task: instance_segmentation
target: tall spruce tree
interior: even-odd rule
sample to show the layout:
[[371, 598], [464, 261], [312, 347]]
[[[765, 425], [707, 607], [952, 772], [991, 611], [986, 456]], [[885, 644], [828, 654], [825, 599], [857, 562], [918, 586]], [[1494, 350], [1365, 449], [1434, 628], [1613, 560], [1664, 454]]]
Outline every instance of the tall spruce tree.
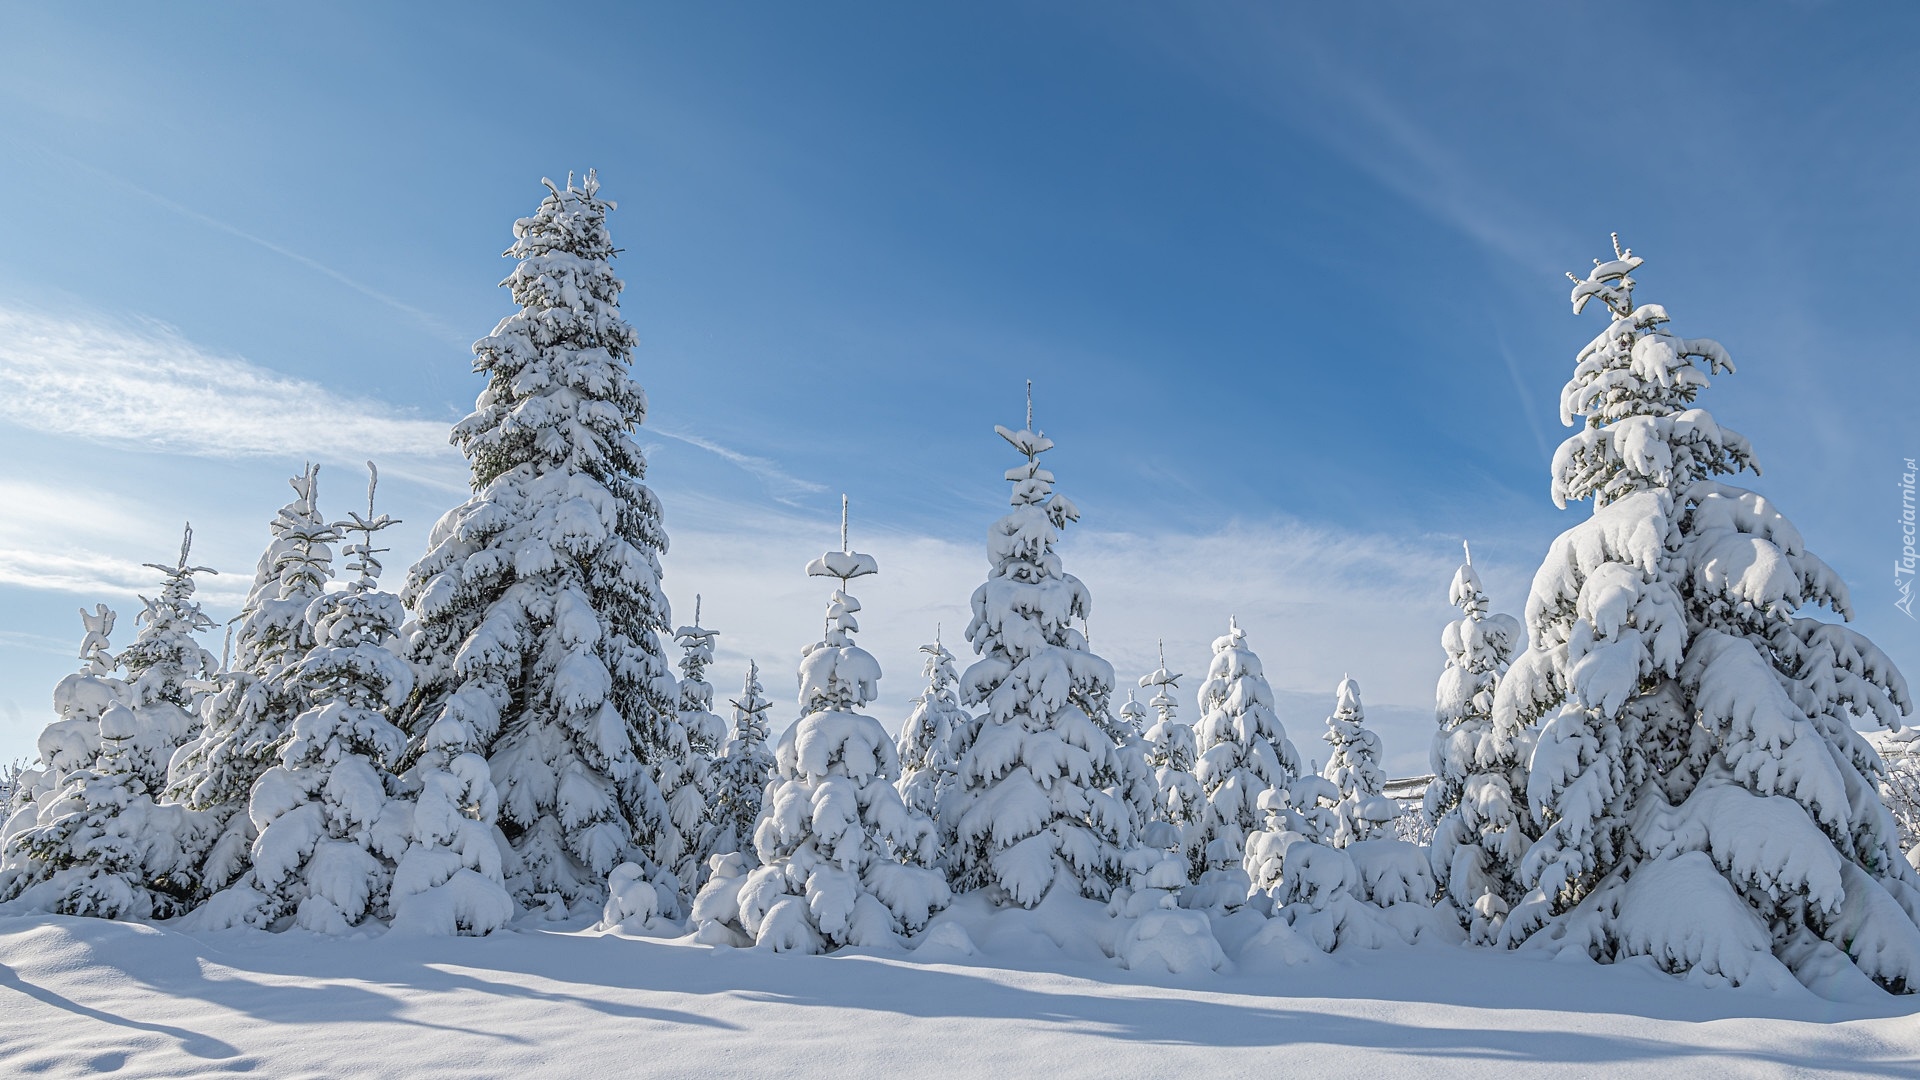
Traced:
[[1530, 890], [1505, 921], [1503, 936], [1582, 950], [1600, 961], [1645, 955], [1664, 968], [1765, 985], [1796, 978], [1822, 993], [1855, 993], [1870, 981], [1897, 992], [1920, 984], [1920, 880], [1898, 850], [1896, 828], [1874, 792], [1882, 763], [1850, 721], [1868, 715], [1893, 728], [1912, 707], [1905, 684], [1889, 659], [1860, 633], [1795, 612], [1814, 605], [1851, 617], [1846, 587], [1769, 500], [1720, 478], [1755, 464], [1749, 443], [1695, 404], [1711, 373], [1734, 370], [1719, 342], [1676, 337], [1662, 306], [1635, 303], [1633, 274], [1643, 263], [1615, 240], [1615, 256], [1574, 281], [1574, 312], [1598, 298], [1613, 318], [1582, 352], [1562, 396], [1562, 418], [1582, 429], [1561, 445], [1552, 464], [1555, 501], [1593, 499], [1593, 516], [1557, 538], [1535, 580], [1526, 611], [1531, 644], [1499, 685], [1494, 717], [1510, 739], [1534, 715], [1547, 715], [1530, 762], [1529, 799], [1542, 831], [1520, 868]]
[[1026, 460], [1007, 472], [1013, 510], [989, 529], [989, 576], [973, 595], [968, 637], [980, 657], [961, 678], [963, 701], [980, 709], [961, 730], [956, 746], [959, 768], [956, 787], [940, 806], [950, 876], [956, 891], [987, 890], [995, 901], [1033, 908], [1056, 886], [1102, 900], [1123, 880], [1122, 854], [1131, 841], [1129, 806], [1109, 791], [1120, 781], [1114, 741], [1097, 721], [1114, 686], [1111, 665], [1093, 653], [1071, 620], [1087, 616], [1092, 599], [1081, 581], [1064, 571], [1055, 549], [1060, 529], [1080, 515], [1070, 500], [1053, 491], [1054, 476], [1038, 462], [1053, 441], [1033, 430], [1030, 391], [1026, 428], [995, 428]]
[[292, 721], [278, 760], [253, 786], [248, 811], [257, 835], [252, 847], [252, 868], [235, 887], [210, 901], [209, 921], [220, 924], [246, 923], [275, 930], [291, 924], [320, 933], [340, 933], [367, 920], [387, 919], [394, 865], [410, 842], [413, 806], [394, 771], [407, 741], [390, 717], [403, 706], [413, 686], [412, 668], [398, 650], [405, 609], [397, 596], [378, 587], [381, 565], [374, 537], [396, 522], [373, 509], [377, 472], [370, 476], [367, 514], [354, 513], [336, 529], [358, 537], [342, 549], [355, 576], [343, 590], [316, 596], [308, 610], [314, 644], [289, 672], [309, 706]]
[[510, 884], [522, 902], [579, 909], [600, 903], [609, 871], [625, 859], [663, 876], [680, 862], [689, 841], [670, 818], [655, 770], [689, 753], [661, 643], [670, 610], [660, 586], [659, 556], [666, 546], [658, 501], [642, 481], [646, 461], [632, 434], [645, 418], [646, 398], [629, 371], [636, 335], [620, 315], [606, 216], [611, 208], [591, 171], [583, 182], [553, 185], [533, 216], [518, 220], [507, 256], [519, 261], [505, 282], [521, 309], [475, 345], [475, 369], [488, 379], [474, 410], [452, 433], [471, 463], [474, 497], [440, 519], [402, 594], [416, 615], [410, 646], [420, 672], [406, 727], [417, 740], [451, 716], [489, 762], [500, 799], [498, 822], [516, 857]]
[[1524, 727], [1509, 731], [1493, 724], [1493, 708], [1500, 677], [1506, 672], [1522, 633], [1517, 619], [1493, 612], [1468, 550], [1451, 583], [1448, 599], [1463, 612], [1443, 630], [1441, 644], [1448, 660], [1435, 692], [1438, 729], [1433, 738], [1430, 761], [1434, 774], [1423, 803], [1426, 817], [1434, 826], [1429, 856], [1445, 897], [1478, 944], [1495, 941], [1506, 913], [1522, 897], [1518, 867], [1536, 832], [1526, 809], [1527, 764], [1533, 748], [1533, 728]]
[[337, 529], [320, 515], [317, 500], [318, 466], [309, 464], [302, 474], [289, 480], [296, 496], [275, 517], [233, 637], [234, 657], [202, 705], [203, 729], [176, 751], [169, 766], [168, 797], [208, 816], [213, 839], [202, 859], [202, 883], [209, 891], [226, 887], [246, 869], [255, 832], [246, 810], [253, 785], [276, 762], [293, 718], [308, 706], [303, 683], [290, 674], [315, 643], [309, 609], [332, 578], [331, 544], [338, 539]]

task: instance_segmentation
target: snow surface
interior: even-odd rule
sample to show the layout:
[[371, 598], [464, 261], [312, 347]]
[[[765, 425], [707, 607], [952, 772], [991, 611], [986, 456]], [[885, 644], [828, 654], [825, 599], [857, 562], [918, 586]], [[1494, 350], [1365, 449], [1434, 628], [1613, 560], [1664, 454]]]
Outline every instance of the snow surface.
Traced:
[[1116, 926], [1098, 903], [1075, 899], [989, 914], [969, 897], [938, 919], [917, 952], [809, 957], [581, 930], [518, 929], [481, 939], [375, 936], [328, 939], [296, 930], [187, 933], [164, 927], [55, 916], [0, 918], [0, 1075], [437, 1077], [796, 1076], [1204, 1076], [1423, 1077], [1914, 1075], [1920, 1066], [1920, 1002], [1910, 996], [1842, 1006], [1801, 991], [1701, 989], [1633, 960], [1605, 967], [1521, 953], [1438, 945], [1330, 956], [1269, 957], [1249, 941], [1264, 918], [1216, 918], [1216, 934], [1236, 964], [1221, 973], [1125, 970], [1087, 946], [1062, 949], [1092, 922]]

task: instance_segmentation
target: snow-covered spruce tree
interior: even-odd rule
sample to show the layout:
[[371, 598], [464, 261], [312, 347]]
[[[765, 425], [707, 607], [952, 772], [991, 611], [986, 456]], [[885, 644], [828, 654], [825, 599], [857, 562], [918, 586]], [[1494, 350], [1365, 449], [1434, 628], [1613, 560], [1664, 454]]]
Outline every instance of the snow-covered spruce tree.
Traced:
[[[31, 768], [26, 759], [20, 758], [10, 762], [0, 763], [0, 809], [12, 806], [21, 790], [23, 780]], [[0, 845], [4, 842], [5, 832], [4, 827], [0, 827]]]
[[1881, 795], [1895, 822], [1901, 847], [1906, 852], [1910, 863], [1920, 859], [1920, 728], [1907, 726], [1884, 737], [1879, 748], [1886, 768], [1881, 784]]
[[1138, 701], [1134, 691], [1129, 688], [1126, 702], [1122, 703], [1118, 711], [1120, 720], [1124, 727], [1140, 732], [1143, 736], [1147, 726], [1147, 708]]
[[1540, 730], [1531, 763], [1528, 797], [1543, 831], [1521, 864], [1530, 891], [1504, 922], [1504, 938], [1582, 949], [1598, 960], [1647, 955], [1665, 969], [1770, 986], [1795, 978], [1822, 993], [1853, 994], [1868, 981], [1898, 992], [1920, 986], [1920, 882], [1898, 850], [1896, 828], [1874, 791], [1881, 761], [1849, 721], [1869, 715], [1892, 728], [1911, 707], [1905, 684], [1887, 656], [1847, 627], [1794, 614], [1809, 604], [1851, 615], [1845, 587], [1768, 500], [1718, 478], [1754, 464], [1748, 443], [1694, 404], [1710, 373], [1733, 370], [1718, 342], [1676, 337], [1661, 306], [1634, 304], [1632, 274], [1642, 263], [1615, 243], [1615, 257], [1575, 282], [1574, 310], [1598, 297], [1613, 315], [1609, 326], [1583, 350], [1561, 400], [1564, 421], [1586, 420], [1554, 456], [1555, 502], [1593, 498], [1594, 515], [1557, 538], [1534, 581], [1526, 612], [1531, 644], [1500, 683], [1494, 719], [1512, 735], [1531, 713], [1559, 706]]
[[37, 740], [37, 757], [33, 765], [22, 767], [11, 777], [13, 786], [5, 803], [8, 816], [0, 832], [0, 899], [8, 899], [52, 871], [37, 864], [24, 844], [15, 846], [11, 838], [52, 820], [49, 814], [74, 774], [95, 767], [101, 747], [100, 718], [111, 706], [124, 705], [125, 684], [114, 676], [118, 666], [110, 650], [110, 637], [117, 615], [104, 605], [96, 605], [94, 612], [79, 611], [85, 632], [79, 651], [81, 670], [62, 679], [54, 691], [53, 704], [57, 719], [47, 725]]
[[680, 862], [672, 868], [682, 884], [695, 891], [704, 880], [706, 858], [715, 853], [700, 843], [710, 814], [713, 795], [712, 766], [728, 742], [726, 722], [712, 712], [713, 688], [705, 679], [706, 668], [713, 662], [715, 632], [700, 625], [700, 598], [697, 594], [694, 624], [675, 629], [675, 642], [682, 647], [677, 716], [689, 747], [684, 759], [686, 780], [671, 787], [662, 785], [675, 826], [689, 842]]
[[[89, 767], [72, 770], [59, 790], [41, 804], [34, 824], [7, 838], [8, 874], [0, 878], [0, 897], [23, 909], [112, 918], [165, 918], [182, 913], [195, 896], [199, 886], [193, 853], [203, 840], [204, 818], [182, 806], [157, 802], [165, 780], [165, 763], [179, 743], [191, 733], [193, 712], [216, 663], [192, 635], [213, 625], [193, 599], [194, 575], [213, 571], [189, 564], [192, 530], [187, 527], [176, 565], [146, 564], [161, 572], [166, 582], [155, 599], [143, 598], [142, 626], [133, 645], [119, 655], [129, 674], [123, 691], [110, 685], [89, 687], [87, 698], [112, 697], [98, 716], [98, 750]], [[104, 625], [95, 657], [104, 665]]]
[[1385, 777], [1379, 766], [1381, 750], [1377, 735], [1365, 727], [1359, 685], [1348, 676], [1336, 688], [1336, 709], [1328, 718], [1324, 739], [1331, 745], [1331, 754], [1322, 775], [1341, 793], [1335, 810], [1336, 826], [1329, 840], [1336, 848], [1376, 837], [1399, 810], [1383, 793]]
[[216, 572], [209, 568], [189, 565], [192, 531], [190, 524], [185, 528], [177, 565], [144, 564], [162, 574], [165, 583], [155, 599], [142, 598], [141, 627], [134, 641], [118, 658], [127, 673], [127, 702], [137, 715], [140, 731], [138, 745], [124, 749], [135, 756], [136, 766], [148, 790], [157, 796], [163, 791], [171, 756], [181, 744], [198, 733], [200, 707], [219, 670], [218, 660], [199, 644], [194, 635], [214, 627], [193, 597], [195, 574]]
[[939, 801], [952, 786], [957, 770], [952, 748], [956, 732], [964, 728], [969, 719], [959, 703], [955, 687], [958, 680], [954, 656], [943, 646], [937, 629], [935, 642], [919, 647], [927, 657], [922, 670], [928, 687], [915, 700], [914, 709], [901, 728], [896, 747], [903, 769], [898, 786], [908, 807], [930, 818], [937, 816]]
[[114, 676], [119, 666], [110, 649], [110, 638], [118, 614], [100, 603], [92, 613], [80, 609], [84, 633], [78, 656], [83, 663], [78, 671], [63, 678], [54, 690], [53, 703], [56, 718], [39, 734], [36, 760], [18, 771], [10, 797], [0, 804], [0, 811], [7, 815], [5, 826], [0, 826], [0, 845], [16, 832], [37, 823], [42, 801], [62, 789], [71, 772], [93, 766], [100, 747], [99, 721], [106, 708], [125, 699], [126, 684]]
[[234, 662], [216, 680], [217, 689], [202, 702], [203, 729], [175, 752], [169, 767], [167, 797], [205, 814], [214, 839], [202, 857], [202, 883], [209, 891], [226, 887], [246, 869], [255, 832], [246, 810], [254, 782], [276, 762], [290, 722], [307, 707], [302, 684], [289, 674], [315, 644], [308, 610], [332, 578], [332, 543], [339, 538], [335, 526], [322, 518], [317, 507], [317, 466], [309, 464], [303, 474], [290, 480], [296, 498], [281, 509], [270, 526], [270, 542], [257, 563], [255, 577], [236, 624]]
[[740, 698], [730, 701], [734, 708], [734, 735], [713, 770], [713, 793], [703, 846], [711, 858], [737, 852], [747, 857], [747, 865], [753, 864], [753, 832], [762, 812], [764, 790], [774, 771], [774, 756], [767, 744], [770, 732], [767, 714], [771, 708], [759, 679], [757, 665], [751, 661]]
[[1159, 668], [1139, 681], [1141, 688], [1153, 687], [1154, 695], [1149, 702], [1156, 712], [1156, 720], [1144, 734], [1152, 749], [1149, 761], [1155, 768], [1159, 793], [1155, 818], [1185, 829], [1198, 823], [1204, 796], [1194, 771], [1199, 754], [1193, 727], [1178, 719], [1178, 704], [1172, 693], [1183, 675], [1171, 671], [1166, 665], [1162, 643]]
[[1070, 500], [1052, 491], [1054, 477], [1038, 460], [1054, 442], [1033, 430], [1030, 403], [1026, 429], [995, 428], [1027, 460], [1005, 474], [1013, 484], [1012, 510], [989, 530], [990, 575], [971, 597], [972, 619], [966, 633], [980, 657], [961, 677], [963, 703], [979, 707], [955, 740], [958, 780], [939, 808], [950, 878], [956, 891], [986, 890], [994, 901], [1033, 908], [1057, 885], [1089, 898], [1104, 899], [1122, 879], [1121, 854], [1131, 842], [1128, 806], [1108, 790], [1120, 781], [1113, 740], [1095, 720], [1114, 685], [1111, 665], [1091, 652], [1070, 620], [1088, 613], [1091, 596], [1078, 579], [1064, 572], [1054, 547], [1064, 524], [1079, 517]]
[[[659, 641], [669, 621], [658, 559], [666, 544], [657, 498], [642, 482], [645, 461], [631, 433], [645, 419], [646, 397], [628, 372], [636, 335], [620, 317], [606, 213], [614, 204], [601, 198], [591, 172], [581, 184], [554, 185], [533, 216], [516, 221], [510, 256], [520, 261], [505, 282], [522, 308], [475, 345], [476, 367], [489, 383], [452, 437], [469, 458], [475, 495], [436, 524], [427, 554], [412, 570], [402, 594], [415, 614], [409, 645], [421, 672], [405, 725], [417, 740], [450, 715], [489, 761], [500, 799], [499, 824], [517, 857], [510, 884], [517, 898], [552, 908], [598, 905], [609, 870], [625, 859], [663, 876], [681, 860], [689, 841], [670, 818], [655, 771], [683, 765], [690, 750], [676, 715], [674, 684]], [[679, 885], [661, 878], [670, 895]]]
[[[802, 718], [783, 733], [776, 748], [777, 776], [767, 789], [767, 804], [756, 830], [755, 845], [762, 864], [738, 883], [738, 925], [755, 944], [779, 951], [823, 952], [849, 945], [876, 946], [897, 942], [901, 935], [916, 932], [951, 898], [944, 877], [931, 866], [937, 840], [932, 822], [908, 809], [894, 785], [900, 769], [893, 742], [878, 722], [855, 711], [876, 697], [880, 668], [871, 655], [853, 643], [858, 605], [846, 588], [852, 579], [878, 572], [873, 558], [847, 550], [843, 522], [843, 547], [811, 562], [808, 574], [836, 578], [822, 641], [806, 649], [799, 669]], [[717, 879], [717, 887], [735, 888], [735, 880]]]
[[1245, 633], [1231, 618], [1229, 633], [1215, 640], [1207, 679], [1198, 690], [1198, 703], [1202, 716], [1195, 730], [1199, 751], [1196, 773], [1205, 799], [1192, 848], [1195, 856], [1193, 874], [1196, 884], [1212, 874], [1209, 903], [1242, 903], [1251, 887], [1242, 864], [1247, 837], [1266, 824], [1259, 798], [1269, 790], [1285, 791], [1301, 771], [1299, 758], [1274, 711], [1272, 690], [1263, 676], [1260, 660], [1246, 644]]
[[1452, 579], [1448, 599], [1463, 612], [1443, 630], [1441, 642], [1447, 661], [1436, 690], [1437, 727], [1429, 758], [1434, 775], [1424, 799], [1425, 818], [1434, 824], [1430, 855], [1434, 872], [1456, 914], [1477, 944], [1496, 941], [1506, 912], [1522, 897], [1518, 867], [1537, 833], [1526, 810], [1527, 764], [1532, 754], [1534, 729], [1496, 727], [1492, 715], [1498, 685], [1522, 636], [1518, 621], [1507, 615], [1490, 613], [1488, 598], [1463, 543], [1465, 560]]
[[1106, 790], [1124, 806], [1127, 816], [1124, 834], [1132, 839], [1126, 846], [1131, 847], [1149, 823], [1157, 819], [1159, 791], [1156, 769], [1152, 763], [1153, 747], [1146, 739], [1147, 713], [1130, 688], [1127, 699], [1117, 711], [1106, 709], [1095, 715], [1096, 724], [1108, 733], [1113, 742], [1114, 779]]
[[373, 537], [395, 522], [373, 512], [373, 485], [370, 481], [367, 514], [352, 513], [342, 527], [358, 538], [342, 549], [355, 576], [343, 590], [316, 597], [308, 610], [315, 644], [288, 673], [310, 706], [293, 720], [276, 765], [266, 770], [253, 786], [248, 811], [257, 835], [252, 847], [252, 867], [238, 884], [209, 900], [205, 917], [213, 925], [249, 924], [274, 930], [291, 924], [320, 933], [342, 933], [366, 920], [386, 918], [394, 865], [410, 841], [413, 809], [393, 771], [407, 740], [389, 716], [404, 704], [412, 688], [412, 670], [398, 650], [405, 611], [398, 597], [378, 588], [379, 560]]

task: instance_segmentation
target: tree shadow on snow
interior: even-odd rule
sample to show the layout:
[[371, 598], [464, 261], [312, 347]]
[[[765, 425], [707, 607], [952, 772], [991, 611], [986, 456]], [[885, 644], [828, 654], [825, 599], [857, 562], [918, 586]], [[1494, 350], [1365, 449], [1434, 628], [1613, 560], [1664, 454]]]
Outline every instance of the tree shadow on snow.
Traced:
[[0, 963], [0, 988], [15, 990], [48, 1005], [75, 1015], [112, 1025], [165, 1036], [176, 1041], [181, 1051], [195, 1057], [211, 1060], [223, 1060], [237, 1057], [242, 1053], [239, 1049], [210, 1035], [173, 1026], [136, 1020], [82, 1004], [46, 988], [24, 980], [10, 967]]
[[[909, 1020], [980, 1019], [1040, 1025], [1065, 1035], [1166, 1046], [1258, 1048], [1304, 1044], [1343, 1045], [1420, 1058], [1512, 1066], [1538, 1063], [1631, 1064], [1708, 1059], [1817, 1071], [1841, 1063], [1858, 1075], [1913, 1076], [1917, 1061], [1868, 1031], [1820, 1023], [1806, 1002], [1682, 986], [1655, 974], [1492, 956], [1461, 949], [1421, 949], [1377, 963], [1333, 958], [1276, 974], [1157, 978], [1057, 957], [1034, 956], [1042, 970], [998, 971], [985, 956], [947, 964], [875, 955], [787, 956], [653, 939], [524, 930], [475, 939], [371, 937], [345, 940], [247, 931], [203, 935], [75, 918], [38, 922], [65, 935], [59, 949], [84, 948], [87, 962], [117, 968], [157, 993], [201, 1000], [271, 1023], [394, 1022], [524, 1044], [529, 1039], [500, 1031], [435, 1025], [404, 1013], [425, 994], [466, 994], [460, 1014], [486, 1017], [491, 1000], [527, 1001], [644, 1022], [738, 1031], [725, 1016], [743, 1003], [862, 1011]], [[8, 983], [51, 1005], [100, 1020], [168, 1035], [205, 1058], [239, 1053], [210, 1035], [103, 1014], [8, 973]], [[1613, 1014], [1657, 1021], [1636, 1033], [1559, 1031], [1549, 1022], [1503, 1027], [1480, 1010]], [[1726, 1036], [1703, 1045], [1690, 1021], [1774, 1019], [1802, 1022], [1788, 1045], [1742, 1047]], [[662, 995], [678, 1008], [623, 1000], [624, 992]]]

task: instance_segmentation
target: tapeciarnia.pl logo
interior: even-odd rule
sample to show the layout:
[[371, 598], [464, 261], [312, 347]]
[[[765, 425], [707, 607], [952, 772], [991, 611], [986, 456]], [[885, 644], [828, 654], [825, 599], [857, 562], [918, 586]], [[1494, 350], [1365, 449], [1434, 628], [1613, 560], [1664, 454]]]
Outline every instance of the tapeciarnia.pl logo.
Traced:
[[1902, 513], [1900, 520], [1902, 539], [1901, 556], [1895, 562], [1895, 585], [1898, 596], [1894, 605], [1910, 618], [1915, 618], [1913, 610], [1913, 588], [1916, 569], [1916, 508], [1915, 499], [1916, 465], [1916, 458], [1904, 459], [1904, 471], [1901, 476]]

